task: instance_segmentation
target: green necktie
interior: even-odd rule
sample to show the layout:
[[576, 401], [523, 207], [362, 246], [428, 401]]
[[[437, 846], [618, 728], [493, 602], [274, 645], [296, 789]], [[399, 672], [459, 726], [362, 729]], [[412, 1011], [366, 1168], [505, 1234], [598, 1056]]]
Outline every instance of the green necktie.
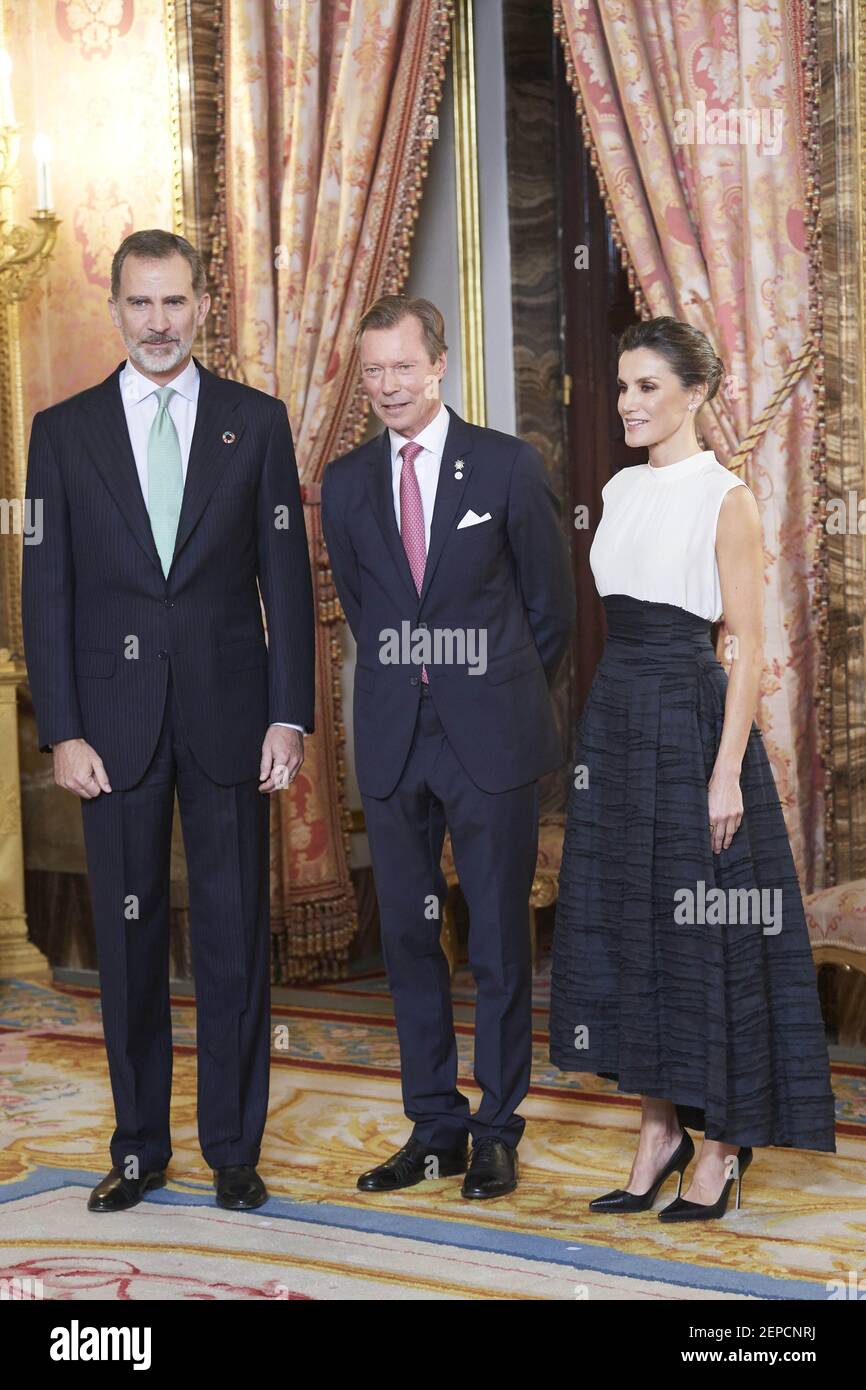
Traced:
[[169, 385], [156, 390], [159, 404], [148, 438], [148, 507], [153, 535], [164, 573], [166, 577], [172, 561], [183, 493], [183, 474], [180, 444], [176, 428], [168, 409], [168, 400], [175, 392]]

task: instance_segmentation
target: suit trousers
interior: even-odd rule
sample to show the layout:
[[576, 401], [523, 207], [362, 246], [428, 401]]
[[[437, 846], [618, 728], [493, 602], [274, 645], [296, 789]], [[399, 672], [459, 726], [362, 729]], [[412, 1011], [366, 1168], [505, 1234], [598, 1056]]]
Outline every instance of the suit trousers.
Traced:
[[164, 718], [156, 750], [144, 776], [135, 786], [81, 802], [101, 985], [103, 1024], [117, 1124], [110, 1145], [112, 1163], [133, 1172], [164, 1168], [171, 1155], [169, 1118], [172, 1071], [172, 1038], [169, 987], [169, 898], [172, 819], [176, 790], [186, 855], [189, 887], [189, 924], [196, 997], [198, 1136], [203, 1156], [212, 1167], [257, 1163], [267, 1110], [270, 1050], [268, 843], [269, 801], [255, 780], [224, 786], [209, 780], [190, 752], [169, 671]]
[[[382, 946], [394, 1007], [400, 1050], [403, 1099], [406, 1115], [414, 1122], [413, 1137], [433, 1147], [451, 1147], [467, 1128], [475, 1141], [495, 1136], [513, 1147], [519, 1142], [526, 1122], [514, 1112], [528, 1091], [531, 1069], [531, 963], [529, 897], [536, 865], [538, 836], [538, 790], [536, 781], [495, 795], [475, 786], [455, 755], [438, 716], [431, 687], [423, 686], [410, 753], [398, 784], [387, 798], [362, 796], [380, 914]], [[458, 1063], [448, 966], [440, 944], [441, 912], [447, 889], [440, 863], [446, 825], [450, 832], [456, 869], [469, 912], [469, 961], [476, 985], [474, 1077], [482, 1093], [479, 1108], [470, 1116], [468, 1099], [457, 1088]]]

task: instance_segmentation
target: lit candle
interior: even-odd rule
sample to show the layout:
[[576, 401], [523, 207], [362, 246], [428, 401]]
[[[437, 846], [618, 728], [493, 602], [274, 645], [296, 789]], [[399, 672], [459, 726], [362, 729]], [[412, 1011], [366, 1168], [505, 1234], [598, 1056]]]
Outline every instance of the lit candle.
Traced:
[[0, 126], [10, 126], [15, 124], [11, 85], [11, 77], [12, 63], [10, 55], [4, 50], [0, 49]]
[[52, 209], [52, 198], [50, 178], [50, 162], [52, 155], [51, 143], [45, 135], [40, 134], [35, 137], [33, 144], [33, 152], [37, 162], [37, 210], [47, 211]]

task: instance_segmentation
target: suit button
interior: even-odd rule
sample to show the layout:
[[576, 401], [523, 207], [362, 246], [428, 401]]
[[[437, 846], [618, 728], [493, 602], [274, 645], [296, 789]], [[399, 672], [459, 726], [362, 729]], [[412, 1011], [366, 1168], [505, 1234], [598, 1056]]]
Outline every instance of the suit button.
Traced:
[[419, 685], [419, 677], [413, 675], [410, 679], [410, 685], [415, 686]]
[[157, 659], [167, 659], [168, 655], [167, 651], [161, 649], [157, 654]]
[[164, 602], [165, 607], [169, 609], [174, 607], [174, 601], [169, 599], [165, 599]]

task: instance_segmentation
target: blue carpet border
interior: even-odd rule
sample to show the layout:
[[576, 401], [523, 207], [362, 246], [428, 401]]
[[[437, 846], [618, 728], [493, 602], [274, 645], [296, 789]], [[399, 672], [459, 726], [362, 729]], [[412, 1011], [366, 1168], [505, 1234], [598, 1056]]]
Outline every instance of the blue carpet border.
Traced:
[[[624, 1254], [604, 1245], [569, 1246], [567, 1237], [540, 1236], [475, 1226], [440, 1218], [393, 1213], [329, 1203], [303, 1202], [273, 1195], [260, 1214], [268, 1219], [316, 1224], [455, 1247], [467, 1250], [557, 1264], [579, 1276], [583, 1270], [652, 1282], [658, 1281], [708, 1292], [734, 1293], [764, 1300], [828, 1300], [828, 1289], [818, 1283]], [[70, 1186], [91, 1188], [100, 1175], [83, 1170], [37, 1167], [21, 1181], [0, 1184], [0, 1206], [21, 1198]], [[210, 1201], [213, 1190], [209, 1185], [179, 1184], [181, 1190], [159, 1189], [147, 1195], [146, 1204], [201, 1206], [203, 1198]], [[577, 1251], [582, 1255], [579, 1263], [564, 1257]]]

